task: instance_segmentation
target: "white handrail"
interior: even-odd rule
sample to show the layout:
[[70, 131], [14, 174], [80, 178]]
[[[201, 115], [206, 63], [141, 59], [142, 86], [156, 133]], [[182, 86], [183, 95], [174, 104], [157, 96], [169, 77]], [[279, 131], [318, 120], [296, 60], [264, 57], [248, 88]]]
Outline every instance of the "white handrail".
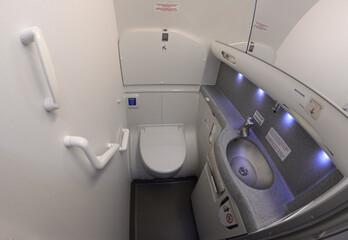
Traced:
[[129, 135], [129, 129], [127, 129], [123, 128], [122, 130], [123, 134], [121, 144], [121, 146], [119, 150], [121, 152], [127, 150]]
[[40, 58], [41, 63], [47, 82], [51, 95], [51, 97], [47, 97], [44, 101], [44, 106], [45, 110], [49, 112], [54, 110], [59, 109], [58, 100], [58, 91], [59, 91], [56, 77], [50, 54], [46, 43], [43, 37], [42, 30], [38, 27], [35, 26], [30, 28], [21, 30], [20, 37], [21, 41], [24, 45], [28, 45], [33, 42], [35, 42]]
[[115, 153], [119, 150], [120, 146], [119, 144], [108, 144], [108, 150], [103, 154], [99, 156], [96, 156], [91, 149], [88, 140], [82, 137], [74, 136], [65, 136], [64, 141], [65, 146], [68, 147], [76, 147], [82, 149], [93, 166], [97, 169], [102, 169], [108, 162]]
[[74, 136], [65, 136], [64, 139], [64, 145], [69, 148], [70, 147], [75, 147], [80, 148], [84, 152], [91, 163], [96, 169], [102, 169], [107, 164], [114, 154], [118, 151], [123, 151], [127, 150], [128, 141], [129, 135], [129, 129], [122, 129], [123, 133], [121, 144], [121, 146], [117, 143], [109, 143], [108, 146], [108, 150], [100, 156], [96, 156], [91, 149], [88, 140], [82, 137]]

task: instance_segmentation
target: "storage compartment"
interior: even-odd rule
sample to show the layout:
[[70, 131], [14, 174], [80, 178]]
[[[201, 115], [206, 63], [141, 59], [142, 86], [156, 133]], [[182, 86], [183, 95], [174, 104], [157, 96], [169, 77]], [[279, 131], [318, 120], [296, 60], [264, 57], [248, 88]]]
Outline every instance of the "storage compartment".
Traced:
[[191, 200], [197, 228], [201, 240], [206, 240], [222, 239], [242, 235], [246, 233], [246, 230], [243, 223], [238, 209], [233, 199], [226, 189], [222, 193], [218, 194], [217, 186], [215, 185], [215, 181], [210, 168], [209, 163], [206, 163], [198, 182], [191, 196]]
[[205, 46], [191, 36], [184, 33], [172, 30], [168, 30], [164, 32], [160, 30], [147, 29], [143, 29], [138, 31], [129, 31], [123, 34], [119, 44], [122, 72], [124, 85], [138, 85], [169, 84], [192, 85], [197, 85], [201, 84], [207, 55], [207, 51]]
[[215, 141], [222, 129], [219, 123], [207, 102], [207, 100], [200, 94], [199, 106], [199, 110], [198, 114], [199, 118], [197, 134], [198, 138], [199, 152], [200, 165], [199, 170], [199, 174], [203, 170], [208, 154], [212, 149], [214, 145]]

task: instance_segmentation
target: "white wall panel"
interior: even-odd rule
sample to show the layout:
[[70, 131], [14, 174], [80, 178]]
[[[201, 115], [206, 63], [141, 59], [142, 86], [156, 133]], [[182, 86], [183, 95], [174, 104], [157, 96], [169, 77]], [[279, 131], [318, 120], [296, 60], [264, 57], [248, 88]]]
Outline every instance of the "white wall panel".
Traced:
[[344, 0], [320, 0], [301, 20], [290, 33], [278, 50], [277, 57], [275, 65], [286, 72], [321, 92], [342, 107], [348, 105], [348, 88], [347, 81], [348, 71], [347, 64], [348, 48], [347, 44], [348, 40], [348, 34], [347, 30], [348, 20], [347, 16], [348, 8], [348, 2]]
[[[173, 2], [179, 4], [179, 10], [176, 12], [154, 12], [154, 3], [157, 1], [145, 0], [114, 0], [120, 37], [127, 31], [131, 29], [151, 28], [160, 29], [166, 28], [169, 30], [176, 29], [196, 37], [208, 48], [210, 44], [211, 40], [219, 40], [228, 44], [248, 41], [254, 8], [255, 0], [232, 0], [228, 1], [204, 0], [177, 0]], [[202, 82], [204, 84], [215, 84], [219, 63], [213, 55], [208, 55]]]
[[[162, 93], [138, 93], [139, 97], [137, 99], [139, 106], [136, 108], [129, 108], [126, 105], [127, 111], [127, 117], [128, 125], [131, 127], [139, 125], [148, 124], [162, 124]], [[133, 94], [126, 94], [126, 97], [135, 95]]]
[[[118, 36], [112, 1], [78, 0], [45, 1], [41, 0], [24, 0], [12, 1], [6, 0], [0, 2], [0, 53], [0, 107], [1, 111], [0, 162], [0, 192], [1, 198], [0, 221], [0, 239], [73, 239], [77, 240], [114, 239], [128, 239], [128, 229], [130, 184], [128, 176], [126, 154], [116, 154], [103, 171], [96, 171], [80, 150], [64, 148], [63, 137], [67, 134], [84, 136], [89, 140], [94, 151], [99, 154], [105, 151], [108, 142], [117, 142], [117, 132], [120, 125], [126, 126], [124, 102], [117, 104], [117, 99], [123, 97], [123, 91], [118, 58], [117, 40]], [[49, 114], [43, 109], [42, 101], [49, 94], [36, 49], [35, 45], [23, 46], [19, 38], [21, 29], [37, 25], [41, 28], [51, 54], [61, 92], [61, 109]]]
[[178, 123], [189, 124], [195, 124], [197, 121], [198, 111], [199, 93], [163, 93], [162, 98], [162, 122], [166, 124], [174, 124]]
[[248, 40], [255, 0], [237, 0], [225, 1], [203, 0], [177, 0], [172, 2], [180, 4], [178, 12], [154, 12], [154, 3], [157, 1], [145, 0], [136, 0], [132, 1], [124, 0], [114, 0], [120, 36], [127, 30], [137, 28], [158, 28], [177, 29], [191, 34], [203, 40], [207, 40], [207, 44], [212, 40], [219, 40], [228, 43], [244, 42]]
[[124, 85], [151, 84], [194, 84], [199, 85], [202, 81], [203, 74], [207, 55], [207, 50], [203, 45], [189, 36], [183, 33], [175, 31], [166, 31], [165, 34], [168, 34], [168, 41], [162, 41], [162, 33], [161, 29], [155, 30], [151, 29], [146, 30], [132, 31], [127, 32], [121, 37], [119, 45], [123, 79]]
[[276, 57], [276, 52], [284, 40], [292, 29], [311, 7], [316, 4], [319, 0], [290, 0], [292, 1], [284, 0], [258, 0], [252, 31], [252, 34], [250, 40], [254, 42], [254, 48], [253, 52], [248, 52], [248, 53], [261, 59], [273, 65]]

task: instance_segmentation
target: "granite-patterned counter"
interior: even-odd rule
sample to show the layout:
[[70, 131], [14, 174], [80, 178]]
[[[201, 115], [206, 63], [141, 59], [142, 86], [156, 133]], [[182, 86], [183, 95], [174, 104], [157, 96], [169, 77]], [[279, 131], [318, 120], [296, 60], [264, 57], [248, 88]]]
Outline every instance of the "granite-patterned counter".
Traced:
[[251, 130], [249, 138], [258, 146], [265, 156], [273, 171], [275, 180], [273, 184], [270, 188], [263, 190], [255, 189], [248, 186], [241, 182], [235, 175], [230, 168], [226, 153], [227, 146], [231, 140], [240, 137], [237, 133], [238, 128], [242, 125], [244, 120], [239, 113], [227, 98], [223, 94], [219, 89], [213, 86], [202, 86], [201, 91], [204, 97], [208, 97], [210, 100], [208, 103], [223, 129], [220, 134], [215, 143], [214, 150], [217, 165], [225, 185], [237, 204], [248, 233], [254, 232], [267, 226], [286, 216], [286, 207], [287, 203], [293, 200], [293, 196], [287, 186], [269, 155]]

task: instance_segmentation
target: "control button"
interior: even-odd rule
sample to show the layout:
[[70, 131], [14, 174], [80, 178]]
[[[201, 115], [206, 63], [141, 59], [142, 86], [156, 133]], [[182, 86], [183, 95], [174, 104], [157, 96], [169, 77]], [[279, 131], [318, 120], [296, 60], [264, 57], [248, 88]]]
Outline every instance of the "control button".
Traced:
[[136, 98], [128, 98], [128, 105], [131, 106], [136, 106]]
[[137, 94], [130, 94], [126, 96], [126, 103], [129, 109], [136, 108], [140, 107], [139, 106], [139, 95]]

